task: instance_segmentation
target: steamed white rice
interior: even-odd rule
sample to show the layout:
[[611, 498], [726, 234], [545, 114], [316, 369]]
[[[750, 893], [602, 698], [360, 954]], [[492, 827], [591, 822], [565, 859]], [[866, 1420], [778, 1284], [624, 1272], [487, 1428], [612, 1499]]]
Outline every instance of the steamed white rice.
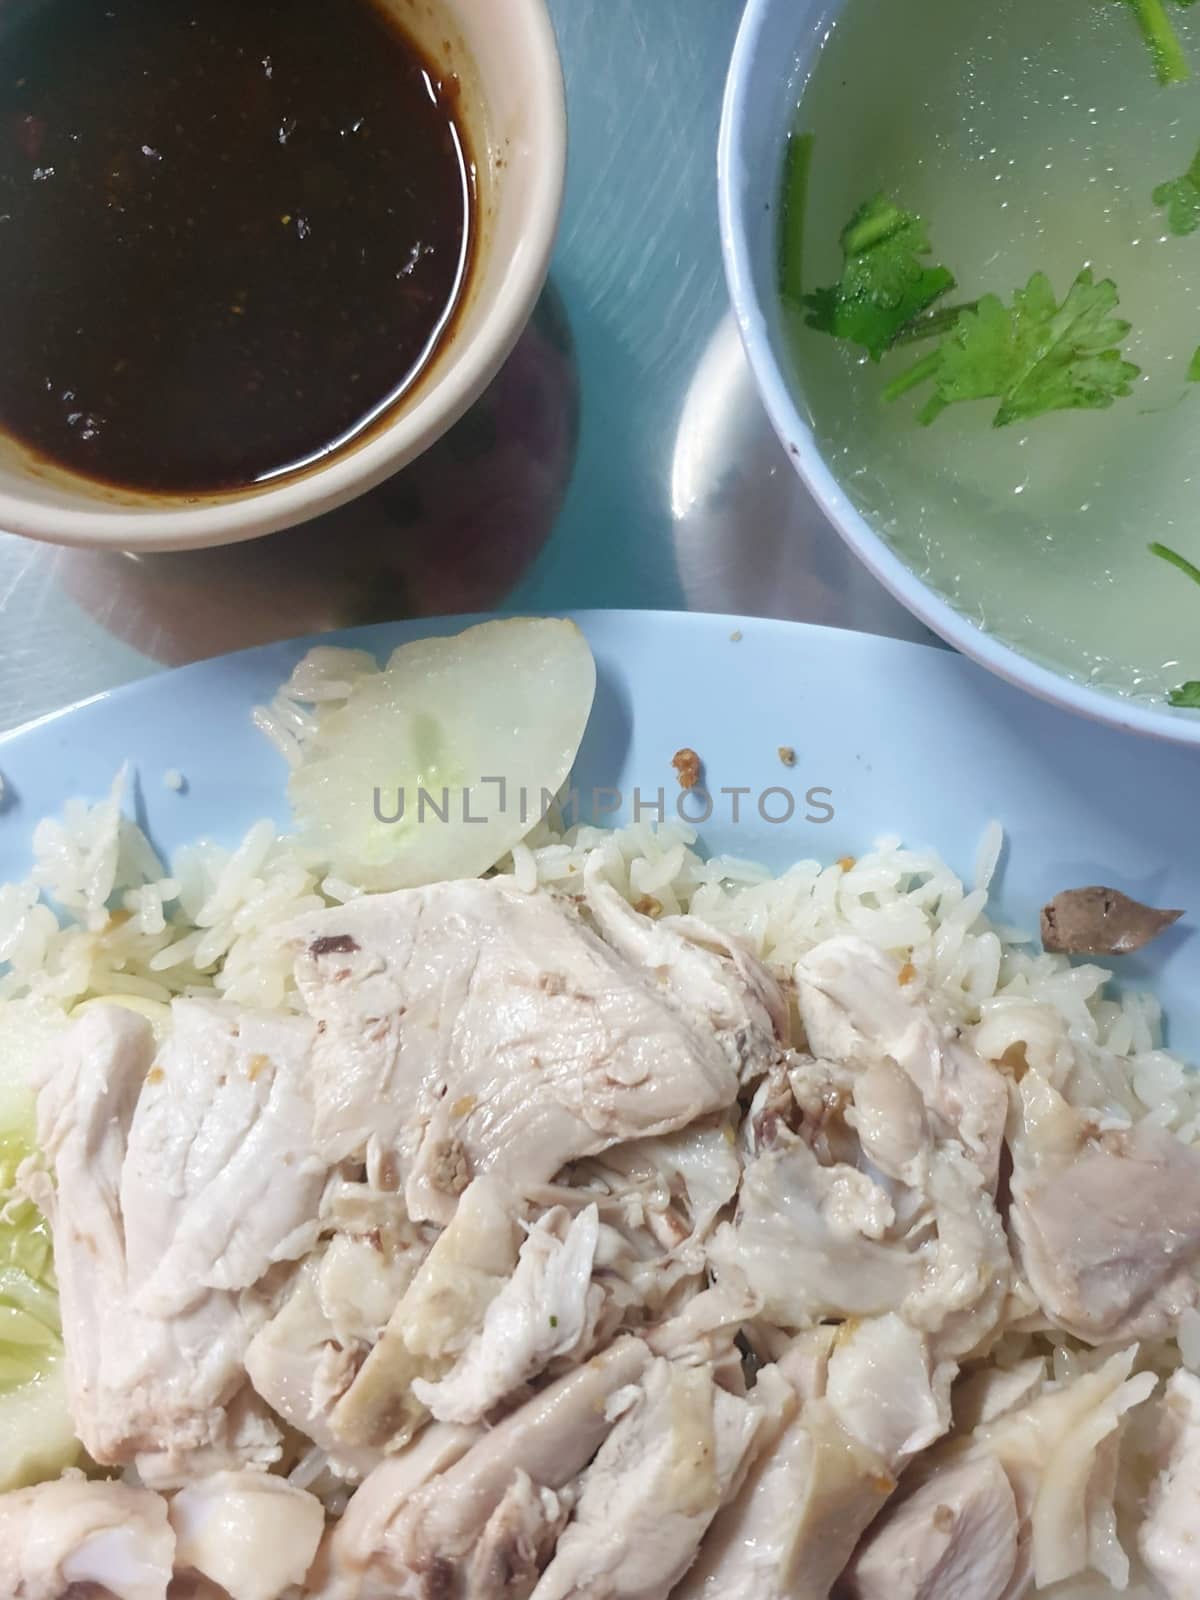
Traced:
[[[614, 831], [581, 825], [565, 831], [545, 820], [502, 866], [529, 890], [539, 883], [570, 891], [590, 851], [600, 850], [609, 876], [630, 900], [659, 915], [689, 910], [742, 938], [768, 963], [786, 974], [805, 951], [832, 934], [856, 932], [911, 965], [939, 1013], [959, 1027], [978, 1027], [977, 1046], [992, 1060], [1023, 1052], [1059, 1085], [1121, 1122], [1148, 1115], [1192, 1143], [1200, 1137], [1200, 1078], [1160, 1045], [1160, 1009], [1152, 994], [1111, 994], [1105, 968], [1041, 952], [1021, 930], [998, 926], [987, 917], [987, 894], [1003, 841], [996, 825], [981, 840], [974, 882], [969, 887], [936, 855], [884, 838], [855, 860], [799, 862], [778, 877], [751, 861], [700, 855], [696, 833], [685, 825], [640, 823]], [[270, 1008], [293, 1003], [290, 957], [274, 930], [292, 916], [355, 896], [355, 887], [327, 875], [309, 851], [265, 819], [254, 824], [234, 850], [203, 841], [181, 850], [168, 871], [122, 806], [127, 775], [121, 772], [103, 801], [69, 801], [61, 818], [40, 822], [33, 837], [34, 870], [24, 882], [0, 887], [0, 1001], [30, 1000], [65, 1014], [87, 998], [119, 994], [164, 1003], [173, 995], [216, 991], [241, 1004]]]

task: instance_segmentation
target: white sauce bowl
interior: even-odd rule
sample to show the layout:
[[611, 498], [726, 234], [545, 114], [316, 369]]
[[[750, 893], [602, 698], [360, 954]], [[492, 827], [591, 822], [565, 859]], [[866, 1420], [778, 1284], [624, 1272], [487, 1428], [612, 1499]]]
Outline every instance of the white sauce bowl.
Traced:
[[12, 439], [0, 434], [0, 529], [59, 544], [147, 552], [207, 547], [254, 538], [311, 519], [371, 489], [422, 453], [459, 419], [495, 375], [519, 339], [545, 281], [561, 212], [566, 153], [566, 115], [561, 66], [545, 0], [385, 0], [442, 70], [457, 72], [463, 84], [461, 110], [479, 170], [479, 241], [467, 296], [449, 338], [407, 400], [356, 443], [277, 483], [199, 496], [157, 495], [111, 487], [65, 471], [29, 453]]

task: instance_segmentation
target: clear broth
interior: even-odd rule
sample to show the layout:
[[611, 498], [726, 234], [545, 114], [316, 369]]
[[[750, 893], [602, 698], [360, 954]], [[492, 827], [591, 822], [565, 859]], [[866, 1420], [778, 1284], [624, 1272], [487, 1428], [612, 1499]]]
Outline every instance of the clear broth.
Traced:
[[1054, 413], [1001, 429], [991, 427], [995, 403], [958, 404], [927, 429], [915, 421], [920, 397], [883, 404], [881, 389], [923, 353], [920, 344], [894, 350], [877, 365], [827, 335], [803, 330], [795, 342], [797, 380], [827, 461], [865, 516], [919, 574], [972, 621], [1044, 663], [1122, 695], [1153, 699], [1200, 672], [1200, 589], [1146, 551], [1158, 539], [1200, 565], [1200, 496], [1197, 489], [1200, 387], [1185, 380], [1190, 359], [1200, 344], [1200, 236], [1173, 238], [1151, 196], [1156, 185], [1185, 172], [1200, 142], [1200, 10], [1169, 9], [1195, 74], [1187, 85], [1160, 87], [1130, 7], [1115, 0], [1012, 0], [850, 0], [830, 35], [802, 99], [797, 127], [814, 135], [805, 241], [805, 288], [837, 281], [840, 231], [859, 203], [881, 190], [926, 219], [937, 260], [956, 273], [959, 300], [994, 291], [1005, 299], [1037, 269], [1048, 273], [1060, 298], [1085, 264], [1119, 286], [1121, 315], [1134, 324], [1124, 351], [1143, 370], [1132, 394], [1106, 411]]

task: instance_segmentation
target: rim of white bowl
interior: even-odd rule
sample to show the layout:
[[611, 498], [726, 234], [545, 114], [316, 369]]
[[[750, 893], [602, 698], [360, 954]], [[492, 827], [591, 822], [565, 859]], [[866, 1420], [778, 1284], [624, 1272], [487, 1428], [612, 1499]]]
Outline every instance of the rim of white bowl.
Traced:
[[0, 491], [0, 529], [52, 544], [151, 553], [188, 550], [242, 542], [302, 524], [371, 490], [417, 457], [458, 421], [494, 378], [522, 335], [545, 284], [558, 232], [566, 179], [567, 111], [561, 60], [546, 0], [521, 0], [532, 89], [528, 103], [538, 138], [527, 195], [521, 250], [479, 329], [449, 369], [436, 392], [362, 444], [299, 477], [247, 495], [161, 509], [97, 504], [84, 509], [47, 507]]
[[840, 537], [899, 602], [945, 641], [1009, 683], [1059, 707], [1123, 730], [1180, 744], [1200, 745], [1200, 717], [1139, 704], [1076, 682], [1040, 664], [979, 628], [926, 585], [874, 530], [840, 488], [794, 398], [771, 339], [764, 310], [755, 290], [751, 247], [738, 192], [744, 161], [742, 134], [759, 36], [776, 0], [749, 0], [740, 23], [725, 88], [718, 145], [718, 193], [721, 242], [728, 289], [745, 351], [768, 416], [791, 461]]

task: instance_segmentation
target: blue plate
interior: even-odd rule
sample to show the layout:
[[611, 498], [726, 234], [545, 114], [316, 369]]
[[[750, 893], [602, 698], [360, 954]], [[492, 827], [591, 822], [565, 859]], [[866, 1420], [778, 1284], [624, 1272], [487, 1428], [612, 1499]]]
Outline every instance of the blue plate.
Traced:
[[[883, 833], [935, 849], [969, 879], [982, 830], [993, 818], [1003, 822], [1008, 841], [995, 903], [1002, 918], [1036, 930], [1039, 905], [1060, 889], [1102, 882], [1157, 905], [1186, 908], [1188, 918], [1142, 954], [1116, 963], [1125, 983], [1154, 985], [1168, 1011], [1170, 1044], [1193, 1059], [1200, 1057], [1200, 1004], [1195, 927], [1200, 916], [1200, 853], [1195, 799], [1200, 766], [1193, 751], [1138, 740], [1036, 703], [959, 657], [922, 645], [792, 623], [672, 613], [594, 612], [576, 614], [596, 655], [600, 687], [574, 780], [585, 808], [616, 809], [613, 820], [655, 816], [660, 798], [669, 814], [681, 800], [670, 757], [686, 745], [702, 757], [713, 814], [702, 830], [707, 847], [763, 860], [778, 870], [797, 858], [857, 854]], [[141, 817], [161, 851], [204, 835], [231, 844], [260, 816], [287, 822], [284, 762], [250, 723], [251, 707], [268, 700], [312, 642], [354, 645], [383, 653], [412, 638], [456, 632], [475, 617], [371, 627], [244, 652], [171, 672], [89, 701], [0, 738], [6, 798], [0, 820], [0, 881], [26, 874], [32, 826], [74, 794], [98, 798], [126, 758], [139, 774]], [[186, 776], [184, 793], [169, 792], [162, 775], [174, 767]], [[795, 749], [795, 766], [784, 766], [779, 748]], [[698, 814], [705, 802], [693, 795], [683, 802]]]

